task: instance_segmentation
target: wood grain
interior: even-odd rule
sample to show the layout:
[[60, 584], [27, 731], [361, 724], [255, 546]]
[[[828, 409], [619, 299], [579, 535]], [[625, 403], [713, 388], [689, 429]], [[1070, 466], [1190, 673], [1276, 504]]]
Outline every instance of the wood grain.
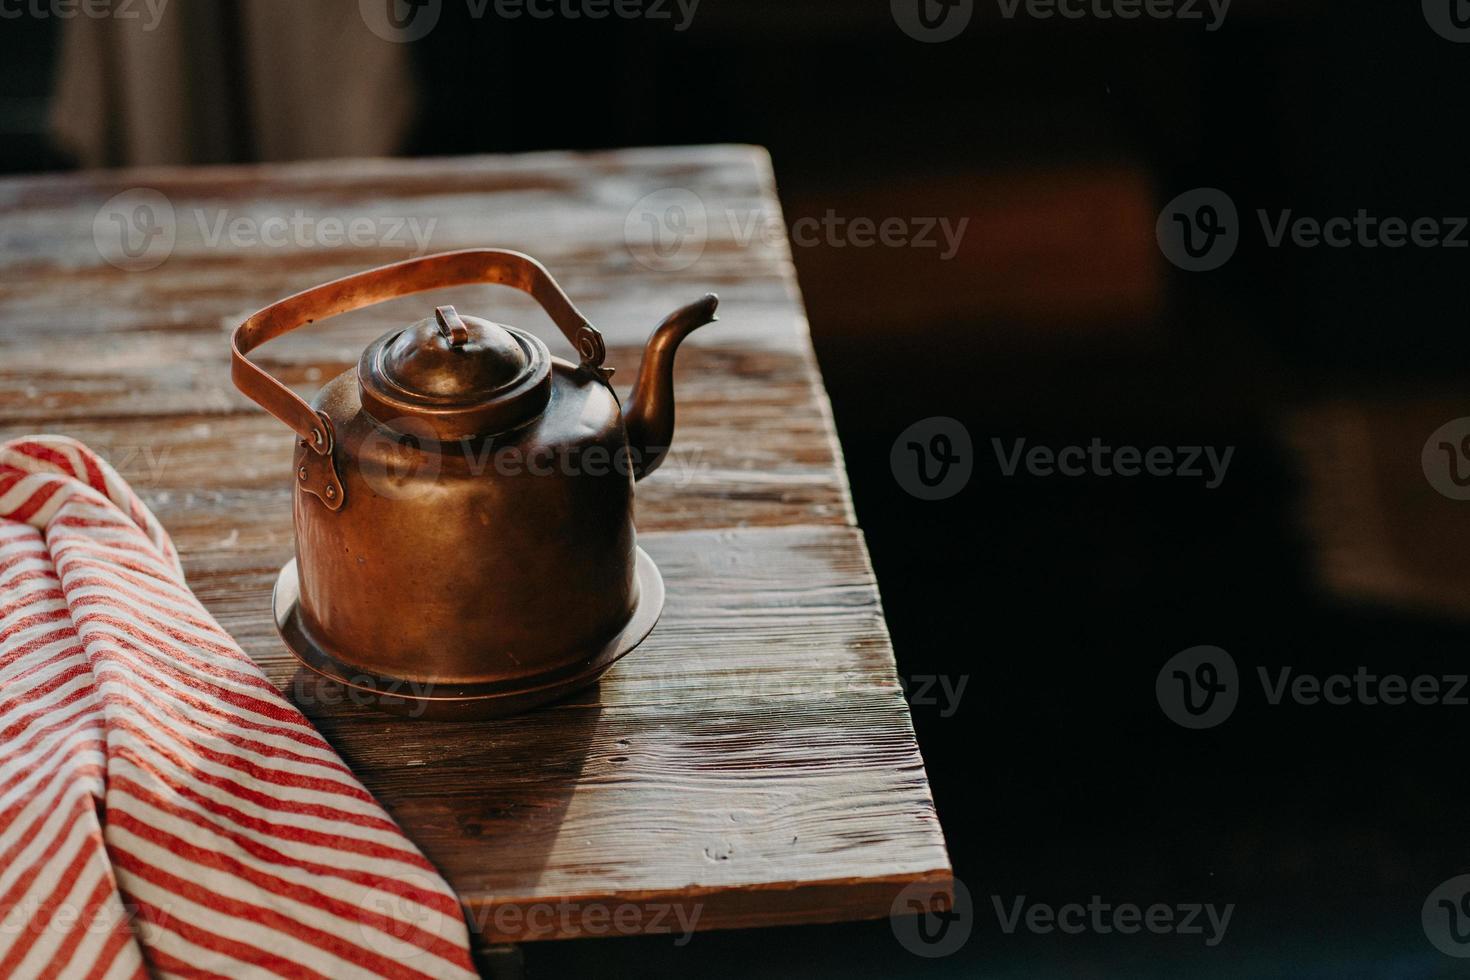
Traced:
[[[740, 232], [742, 215], [780, 221], [768, 158], [746, 146], [672, 150], [150, 171], [0, 181], [0, 437], [40, 430], [74, 435], [108, 456], [172, 532], [198, 596], [285, 692], [305, 709], [463, 897], [473, 925], [488, 942], [883, 917], [905, 885], [949, 882], [950, 868], [902, 693], [784, 241]], [[694, 336], [679, 357], [676, 455], [638, 489], [639, 542], [658, 560], [669, 587], [668, 607], [654, 635], [591, 690], [551, 708], [492, 723], [430, 724], [369, 713], [297, 666], [274, 633], [267, 601], [276, 572], [290, 556], [291, 435], [228, 385], [227, 332], [253, 309], [311, 284], [413, 253], [389, 247], [237, 247], [188, 230], [196, 210], [216, 216], [412, 217], [434, 226], [430, 250], [500, 244], [538, 256], [607, 336], [619, 383], [630, 384], [645, 335], [665, 312], [711, 288], [722, 294], [721, 321]], [[352, 364], [371, 337], [423, 315], [424, 300], [403, 300], [318, 325], [265, 347], [257, 357], [303, 394]], [[112, 195], [137, 186], [163, 191], [179, 216], [175, 250], [158, 269], [130, 273], [104, 263], [92, 239], [93, 217]], [[638, 199], [666, 187], [690, 189], [713, 216], [702, 255], [689, 268], [660, 272], [638, 263], [623, 228]], [[486, 287], [446, 291], [459, 308], [535, 330], [561, 353], [555, 329], [512, 291]]]

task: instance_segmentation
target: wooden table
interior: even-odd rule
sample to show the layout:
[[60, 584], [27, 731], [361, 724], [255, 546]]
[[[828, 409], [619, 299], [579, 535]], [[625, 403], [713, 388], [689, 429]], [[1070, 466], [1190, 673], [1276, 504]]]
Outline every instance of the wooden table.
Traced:
[[[109, 457], [172, 532], [197, 595], [284, 691], [301, 705], [461, 895], [485, 943], [644, 932], [811, 923], [886, 916], [900, 889], [917, 882], [948, 890], [951, 873], [815, 361], [784, 235], [762, 232], [781, 219], [768, 157], [758, 148], [726, 147], [141, 171], [3, 180], [0, 192], [0, 437], [38, 431], [75, 435]], [[678, 458], [638, 486], [639, 541], [661, 566], [670, 595], [657, 631], [592, 690], [554, 707], [498, 722], [445, 724], [400, 720], [365, 711], [299, 669], [274, 633], [268, 600], [276, 572], [291, 555], [292, 436], [229, 384], [228, 332], [253, 309], [310, 285], [417, 253], [408, 220], [428, 235], [427, 252], [494, 244], [538, 256], [606, 337], [618, 382], [630, 383], [645, 337], [662, 314], [710, 289], [722, 294], [721, 320], [687, 342], [678, 360]], [[430, 298], [417, 296], [324, 323], [269, 344], [254, 356], [303, 393], [353, 364], [370, 338], [423, 316]], [[670, 261], [639, 244], [640, 200], [655, 191], [654, 206], [697, 198], [707, 217], [704, 251], [684, 269], [692, 246]], [[160, 191], [173, 211], [174, 242], [154, 269], [120, 254], [114, 213], [135, 221], [139, 187]], [[571, 351], [528, 299], [500, 287], [474, 287], [435, 293], [433, 301], [535, 330], [561, 356]]]

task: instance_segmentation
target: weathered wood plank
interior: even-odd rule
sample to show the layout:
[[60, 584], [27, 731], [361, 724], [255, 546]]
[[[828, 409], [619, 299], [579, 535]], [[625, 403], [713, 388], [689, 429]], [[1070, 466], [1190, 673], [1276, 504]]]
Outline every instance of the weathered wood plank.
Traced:
[[[542, 154], [517, 158], [504, 169], [482, 158], [412, 161], [359, 161], [198, 170], [145, 170], [6, 181], [0, 196], [0, 329], [24, 329], [33, 343], [53, 336], [65, 344], [86, 335], [215, 333], [275, 299], [328, 279], [425, 252], [491, 245], [521, 249], [541, 259], [612, 343], [640, 343], [660, 316], [708, 289], [723, 293], [727, 322], [709, 344], [803, 350], [808, 343], [784, 234], [765, 233], [783, 227], [765, 154], [743, 147], [711, 147], [630, 154]], [[114, 195], [142, 187], [166, 197], [175, 240], [166, 260], [154, 268], [130, 271], [104, 263], [93, 233], [99, 212]], [[663, 219], [663, 197], [640, 204], [653, 194], [689, 194], [706, 217], [697, 223], [698, 261], [666, 264], [637, 244], [636, 230], [646, 214]], [[469, 287], [442, 294], [470, 309], [507, 309], [529, 328], [545, 321], [528, 300], [502, 288]], [[370, 326], [354, 347], [382, 330], [422, 316], [422, 301], [409, 298], [351, 317]], [[369, 221], [375, 229], [358, 244], [330, 231], [355, 220]], [[300, 216], [303, 232], [289, 226], [278, 235], [265, 221]], [[65, 288], [68, 303], [56, 304], [56, 289]], [[246, 222], [241, 236], [229, 231], [235, 221]]]

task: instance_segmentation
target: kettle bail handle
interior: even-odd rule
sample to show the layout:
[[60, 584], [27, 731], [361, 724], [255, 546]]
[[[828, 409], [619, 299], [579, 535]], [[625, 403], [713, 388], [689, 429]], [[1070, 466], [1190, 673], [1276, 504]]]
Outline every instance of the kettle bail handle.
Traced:
[[[232, 381], [238, 389], [299, 435], [306, 448], [319, 456], [331, 456], [336, 437], [330, 419], [313, 411], [307, 402], [245, 356], [251, 351], [270, 340], [313, 322], [418, 292], [466, 284], [491, 283], [514, 287], [534, 297], [578, 352], [581, 368], [604, 378], [608, 372], [600, 368], [607, 353], [602, 335], [580, 312], [539, 261], [512, 250], [481, 248], [440, 253], [390, 264], [342, 278], [302, 291], [257, 311], [238, 326], [232, 336]], [[340, 489], [334, 496], [334, 511], [343, 504]]]

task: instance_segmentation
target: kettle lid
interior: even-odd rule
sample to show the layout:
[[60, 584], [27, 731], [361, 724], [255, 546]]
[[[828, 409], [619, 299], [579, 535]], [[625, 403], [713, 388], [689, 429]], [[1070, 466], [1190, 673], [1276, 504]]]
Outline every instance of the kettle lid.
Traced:
[[441, 306], [431, 316], [382, 337], [367, 348], [359, 364], [358, 378], [363, 407], [378, 421], [391, 427], [400, 419], [420, 421], [440, 441], [495, 434], [518, 427], [543, 413], [550, 396], [550, 353], [542, 342], [530, 334], [476, 317], [459, 315], [453, 306]]

